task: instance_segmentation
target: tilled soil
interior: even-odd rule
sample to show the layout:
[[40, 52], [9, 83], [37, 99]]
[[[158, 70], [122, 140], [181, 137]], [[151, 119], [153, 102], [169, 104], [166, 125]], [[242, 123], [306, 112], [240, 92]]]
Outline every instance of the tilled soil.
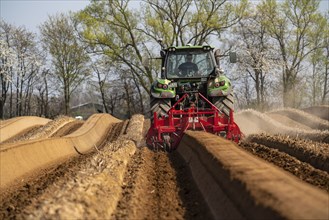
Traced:
[[51, 219], [55, 218], [64, 219], [169, 219], [213, 219], [202, 197], [194, 183], [188, 167], [177, 153], [155, 152], [146, 147], [137, 148], [136, 144], [142, 143], [141, 136], [135, 136], [138, 130], [145, 132], [148, 129], [138, 128], [143, 123], [137, 123], [141, 118], [136, 116], [135, 120], [125, 121], [112, 126], [105, 141], [91, 154], [78, 156], [58, 166], [44, 170], [28, 183], [8, 190], [1, 197], [0, 219]]
[[31, 127], [30, 127], [26, 129], [25, 129], [16, 135], [9, 139], [1, 143], [0, 147], [6, 144], [14, 143], [19, 141], [26, 140], [27, 140], [26, 135], [30, 133], [34, 133], [40, 130], [43, 126], [39, 125]]
[[[73, 186], [77, 179], [75, 175], [81, 171], [82, 176], [79, 180], [83, 182], [85, 178], [84, 174], [94, 175], [94, 167], [98, 168], [103, 165], [104, 161], [100, 166], [100, 161], [104, 160], [104, 158], [97, 158], [102, 156], [111, 161], [109, 158], [105, 157], [109, 154], [101, 154], [99, 150], [91, 154], [81, 155], [78, 157], [72, 158], [58, 166], [52, 167], [32, 175], [31, 179], [25, 185], [16, 184], [10, 188], [6, 189], [0, 196], [0, 219], [14, 218], [23, 219], [30, 217], [55, 217], [48, 206], [49, 204], [48, 200], [55, 197], [59, 201], [58, 196], [70, 194], [75, 187], [69, 188], [68, 182], [71, 181], [71, 186]], [[112, 144], [122, 132], [124, 132], [125, 126], [124, 128], [125, 122], [114, 124], [110, 129], [106, 141], [103, 145], [107, 145], [107, 151], [110, 153], [118, 149], [121, 144]], [[47, 207], [40, 213], [34, 213], [34, 211], [39, 210], [41, 203]], [[90, 168], [88, 173], [86, 172], [86, 168]], [[70, 197], [59, 197], [65, 199]], [[64, 216], [56, 216], [59, 217], [66, 217]], [[99, 146], [100, 149], [103, 146]], [[61, 204], [64, 201], [60, 201]]]
[[304, 111], [310, 114], [315, 115], [325, 120], [328, 120], [329, 122], [329, 105], [323, 105], [321, 106], [314, 106], [303, 109], [303, 111]]
[[26, 140], [30, 140], [43, 138], [56, 137], [61, 137], [69, 134], [73, 132], [82, 126], [83, 122], [70, 117], [63, 116], [59, 116], [54, 120], [49, 122], [45, 125], [43, 126], [36, 126], [26, 129], [18, 134], [2, 143], [3, 144], [14, 143]]
[[[291, 173], [300, 179], [321, 189], [329, 192], [329, 152], [328, 121], [319, 118], [308, 113], [293, 109], [287, 109], [285, 110], [279, 110], [271, 112], [265, 114], [257, 112], [253, 110], [245, 110], [237, 115], [238, 120], [240, 120], [242, 129], [245, 129], [247, 138], [240, 142], [239, 146], [257, 156]], [[317, 114], [325, 115], [328, 110], [328, 107], [317, 108]]]
[[[240, 142], [239, 146], [257, 156], [264, 159], [269, 162], [291, 173], [300, 179], [328, 192], [329, 192], [329, 175], [326, 169], [329, 162], [328, 156], [329, 156], [328, 148], [329, 145], [302, 141], [284, 137], [265, 135], [255, 135], [246, 140]], [[303, 148], [302, 146], [309, 146]], [[300, 144], [304, 142], [304, 145]]]
[[260, 157], [293, 174], [302, 180], [328, 192], [329, 192], [329, 176], [327, 172], [317, 169], [316, 169], [307, 163], [300, 161], [293, 157], [288, 154], [267, 147], [263, 145], [255, 144], [256, 143], [248, 145], [242, 144], [241, 146], [259, 157]]
[[187, 166], [183, 161], [178, 154], [170, 154], [163, 152], [154, 152], [144, 146], [134, 155], [130, 164], [123, 183], [123, 197], [119, 202], [116, 210], [113, 216], [116, 219], [213, 219], [199, 191], [194, 183]]
[[[0, 219], [214, 219], [206, 203], [194, 182], [188, 164], [184, 162], [178, 152], [169, 153], [161, 151], [157, 152], [145, 147], [143, 138], [148, 129], [150, 122], [141, 115], [135, 115], [132, 119], [117, 123], [110, 127], [109, 131], [102, 144], [96, 146], [93, 153], [72, 158], [58, 166], [52, 167], [39, 173], [27, 183], [23, 185], [18, 184], [3, 192], [0, 197]], [[241, 120], [253, 118], [255, 123], [248, 128], [254, 127], [256, 132], [269, 130], [268, 134], [252, 135], [239, 143], [240, 147], [296, 176], [301, 180], [315, 186], [324, 191], [329, 192], [329, 176], [328, 172], [329, 156], [329, 144], [323, 143], [323, 137], [329, 132], [326, 128], [326, 122], [319, 120], [315, 124], [321, 127], [321, 132], [312, 130], [310, 122], [306, 125], [292, 119], [284, 126], [278, 122], [280, 112], [272, 113], [277, 121], [266, 120], [270, 117], [266, 115], [257, 116], [254, 112], [245, 112], [246, 119], [241, 116]], [[71, 133], [79, 128], [83, 122], [77, 121], [70, 121], [57, 127], [47, 134], [51, 137], [60, 137]], [[285, 131], [297, 138], [299, 129], [304, 132], [301, 137], [311, 136], [316, 142], [302, 140], [283, 135], [275, 135], [270, 133], [271, 130]], [[299, 112], [292, 112], [295, 120]], [[284, 113], [285, 118], [291, 114]], [[39, 127], [38, 132], [42, 133]]]
[[276, 135], [261, 134], [259, 135], [252, 135], [248, 137], [245, 141], [249, 141], [249, 142], [261, 144], [281, 151], [287, 153], [301, 161], [306, 162], [316, 168], [329, 172], [329, 144], [325, 143], [313, 142], [313, 141], [290, 138], [286, 136]]
[[82, 121], [73, 121], [66, 124], [60, 128], [52, 134], [51, 133], [50, 137], [61, 137], [72, 133], [77, 130], [82, 126], [84, 122]]
[[[323, 119], [316, 116], [303, 111], [302, 110], [287, 108], [288, 109], [276, 110], [270, 113], [273, 113], [280, 114], [288, 117], [293, 120], [297, 121], [313, 129], [322, 130], [328, 130], [329, 128], [329, 121]], [[328, 109], [323, 109], [323, 113], [328, 112]]]
[[[235, 119], [241, 130], [246, 137], [253, 134], [267, 133], [273, 135], [281, 134], [282, 135], [286, 135], [293, 138], [298, 138], [311, 140], [313, 141], [329, 143], [329, 122], [316, 117], [304, 112], [291, 110], [281, 111], [277, 111], [266, 113], [261, 113], [251, 109], [247, 109], [240, 112], [235, 115]], [[289, 116], [289, 121], [285, 120]], [[313, 128], [309, 129], [312, 124]], [[304, 129], [306, 125], [308, 128]], [[313, 119], [315, 121], [311, 123]], [[290, 117], [291, 115], [295, 117]]]

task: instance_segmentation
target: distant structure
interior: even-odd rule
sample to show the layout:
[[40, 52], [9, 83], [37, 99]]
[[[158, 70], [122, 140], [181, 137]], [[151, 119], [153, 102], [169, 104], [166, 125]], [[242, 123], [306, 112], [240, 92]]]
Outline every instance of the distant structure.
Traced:
[[97, 113], [101, 113], [105, 112], [104, 109], [103, 105], [97, 103], [93, 103], [89, 102], [90, 103], [86, 103], [71, 107], [70, 112], [71, 116], [81, 118], [85, 120], [91, 116], [92, 115]]

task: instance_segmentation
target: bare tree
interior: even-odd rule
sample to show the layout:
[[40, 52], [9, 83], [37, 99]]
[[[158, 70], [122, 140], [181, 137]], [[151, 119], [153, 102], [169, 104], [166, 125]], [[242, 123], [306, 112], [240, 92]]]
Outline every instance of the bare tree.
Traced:
[[211, 41], [210, 36], [219, 36], [221, 32], [235, 24], [240, 20], [247, 4], [247, 1], [243, 0], [236, 4], [226, 0], [154, 0], [145, 0], [144, 19], [145, 22], [142, 31], [143, 32], [152, 39], [156, 40], [159, 38], [163, 38], [164, 44], [170, 46], [174, 45], [177, 46], [189, 44], [200, 45]]
[[31, 100], [33, 95], [33, 87], [36, 81], [40, 65], [41, 66], [39, 52], [36, 41], [36, 35], [31, 32], [27, 31], [27, 29], [23, 27], [15, 27], [4, 22], [1, 22], [1, 42], [4, 47], [2, 59], [2, 71], [1, 75], [2, 89], [2, 109], [2, 118], [3, 116], [3, 109], [6, 101], [8, 90], [9, 92], [9, 108], [10, 116], [16, 116], [32, 114]]
[[13, 66], [15, 65], [16, 59], [15, 54], [11, 46], [12, 35], [14, 30], [14, 27], [8, 24], [1, 20], [0, 23], [0, 31], [1, 29], [0, 36], [0, 75], [1, 87], [0, 108], [0, 118], [3, 119], [4, 117], [4, 107], [7, 99], [7, 95], [12, 81], [13, 71]]
[[[269, 36], [266, 30], [266, 28], [261, 21], [262, 19], [262, 15], [254, 9], [249, 8], [248, 12], [249, 12], [248, 16], [244, 17], [238, 24], [234, 29], [233, 33], [234, 33], [236, 42], [235, 47], [240, 56], [239, 62], [239, 66], [241, 71], [246, 71], [249, 76], [252, 80], [255, 86], [254, 87], [256, 94], [256, 108], [259, 108], [260, 110], [264, 110], [265, 104], [265, 95], [266, 89], [265, 80], [267, 76], [271, 69], [275, 67], [275, 62], [272, 56], [273, 46], [272, 42], [270, 42]], [[249, 82], [246, 82], [248, 86], [249, 89]]]
[[329, 32], [327, 28], [327, 36], [325, 40], [325, 56], [323, 61], [324, 63], [324, 71], [323, 82], [324, 80], [323, 87], [323, 92], [321, 102], [321, 104], [329, 104]]
[[38, 92], [39, 93], [37, 97], [38, 107], [39, 110], [38, 113], [39, 116], [43, 116], [47, 118], [49, 118], [50, 117], [49, 112], [49, 88], [48, 83], [49, 69], [43, 69], [39, 80], [39, 84], [36, 87], [36, 88]]
[[259, 9], [263, 15], [263, 22], [267, 30], [276, 41], [278, 45], [282, 62], [283, 63], [282, 70], [283, 102], [284, 106], [289, 107], [297, 107], [298, 103], [296, 99], [299, 89], [297, 85], [298, 73], [299, 75], [303, 63], [312, 52], [322, 45], [313, 45], [308, 36], [311, 32], [318, 31], [323, 31], [320, 29], [314, 29], [314, 24], [317, 22], [316, 17], [317, 19], [319, 1], [313, 0], [308, 1], [290, 0], [286, 0], [282, 3], [278, 4], [275, 0], [261, 2]]
[[74, 31], [73, 23], [70, 16], [59, 14], [58, 15], [49, 17], [48, 20], [41, 25], [40, 29], [42, 37], [42, 42], [46, 51], [47, 49], [52, 57], [52, 63], [55, 69], [54, 70], [55, 74], [62, 85], [65, 103], [65, 114], [69, 114], [69, 109], [70, 97], [72, 93], [86, 78], [90, 74], [90, 70], [87, 67], [87, 63], [89, 59], [83, 48], [78, 41]]

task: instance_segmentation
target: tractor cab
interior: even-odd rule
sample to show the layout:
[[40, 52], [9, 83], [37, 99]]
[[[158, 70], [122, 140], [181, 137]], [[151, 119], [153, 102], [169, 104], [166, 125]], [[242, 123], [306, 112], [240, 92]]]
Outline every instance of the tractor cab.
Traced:
[[171, 47], [166, 50], [165, 57], [163, 61], [164, 72], [164, 77], [171, 80], [181, 79], [188, 78], [188, 79], [195, 78], [206, 78], [215, 71], [216, 63], [213, 54], [213, 48], [209, 46], [186, 46], [182, 47]]

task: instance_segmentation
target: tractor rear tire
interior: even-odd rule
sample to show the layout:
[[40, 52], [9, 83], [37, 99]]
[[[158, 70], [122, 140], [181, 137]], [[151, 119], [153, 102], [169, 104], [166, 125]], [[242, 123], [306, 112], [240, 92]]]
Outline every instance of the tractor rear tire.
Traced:
[[151, 122], [153, 125], [154, 118], [153, 120], [154, 114], [152, 113], [156, 112], [158, 118], [164, 116], [168, 116], [168, 112], [171, 107], [171, 99], [167, 99], [155, 98], [151, 96], [150, 98], [151, 102], [150, 101], [151, 109], [151, 114], [152, 114], [150, 118], [151, 118]]
[[221, 111], [228, 117], [230, 116], [230, 110], [234, 110], [234, 100], [233, 93], [231, 93], [227, 96], [215, 97], [212, 98], [212, 103]]

